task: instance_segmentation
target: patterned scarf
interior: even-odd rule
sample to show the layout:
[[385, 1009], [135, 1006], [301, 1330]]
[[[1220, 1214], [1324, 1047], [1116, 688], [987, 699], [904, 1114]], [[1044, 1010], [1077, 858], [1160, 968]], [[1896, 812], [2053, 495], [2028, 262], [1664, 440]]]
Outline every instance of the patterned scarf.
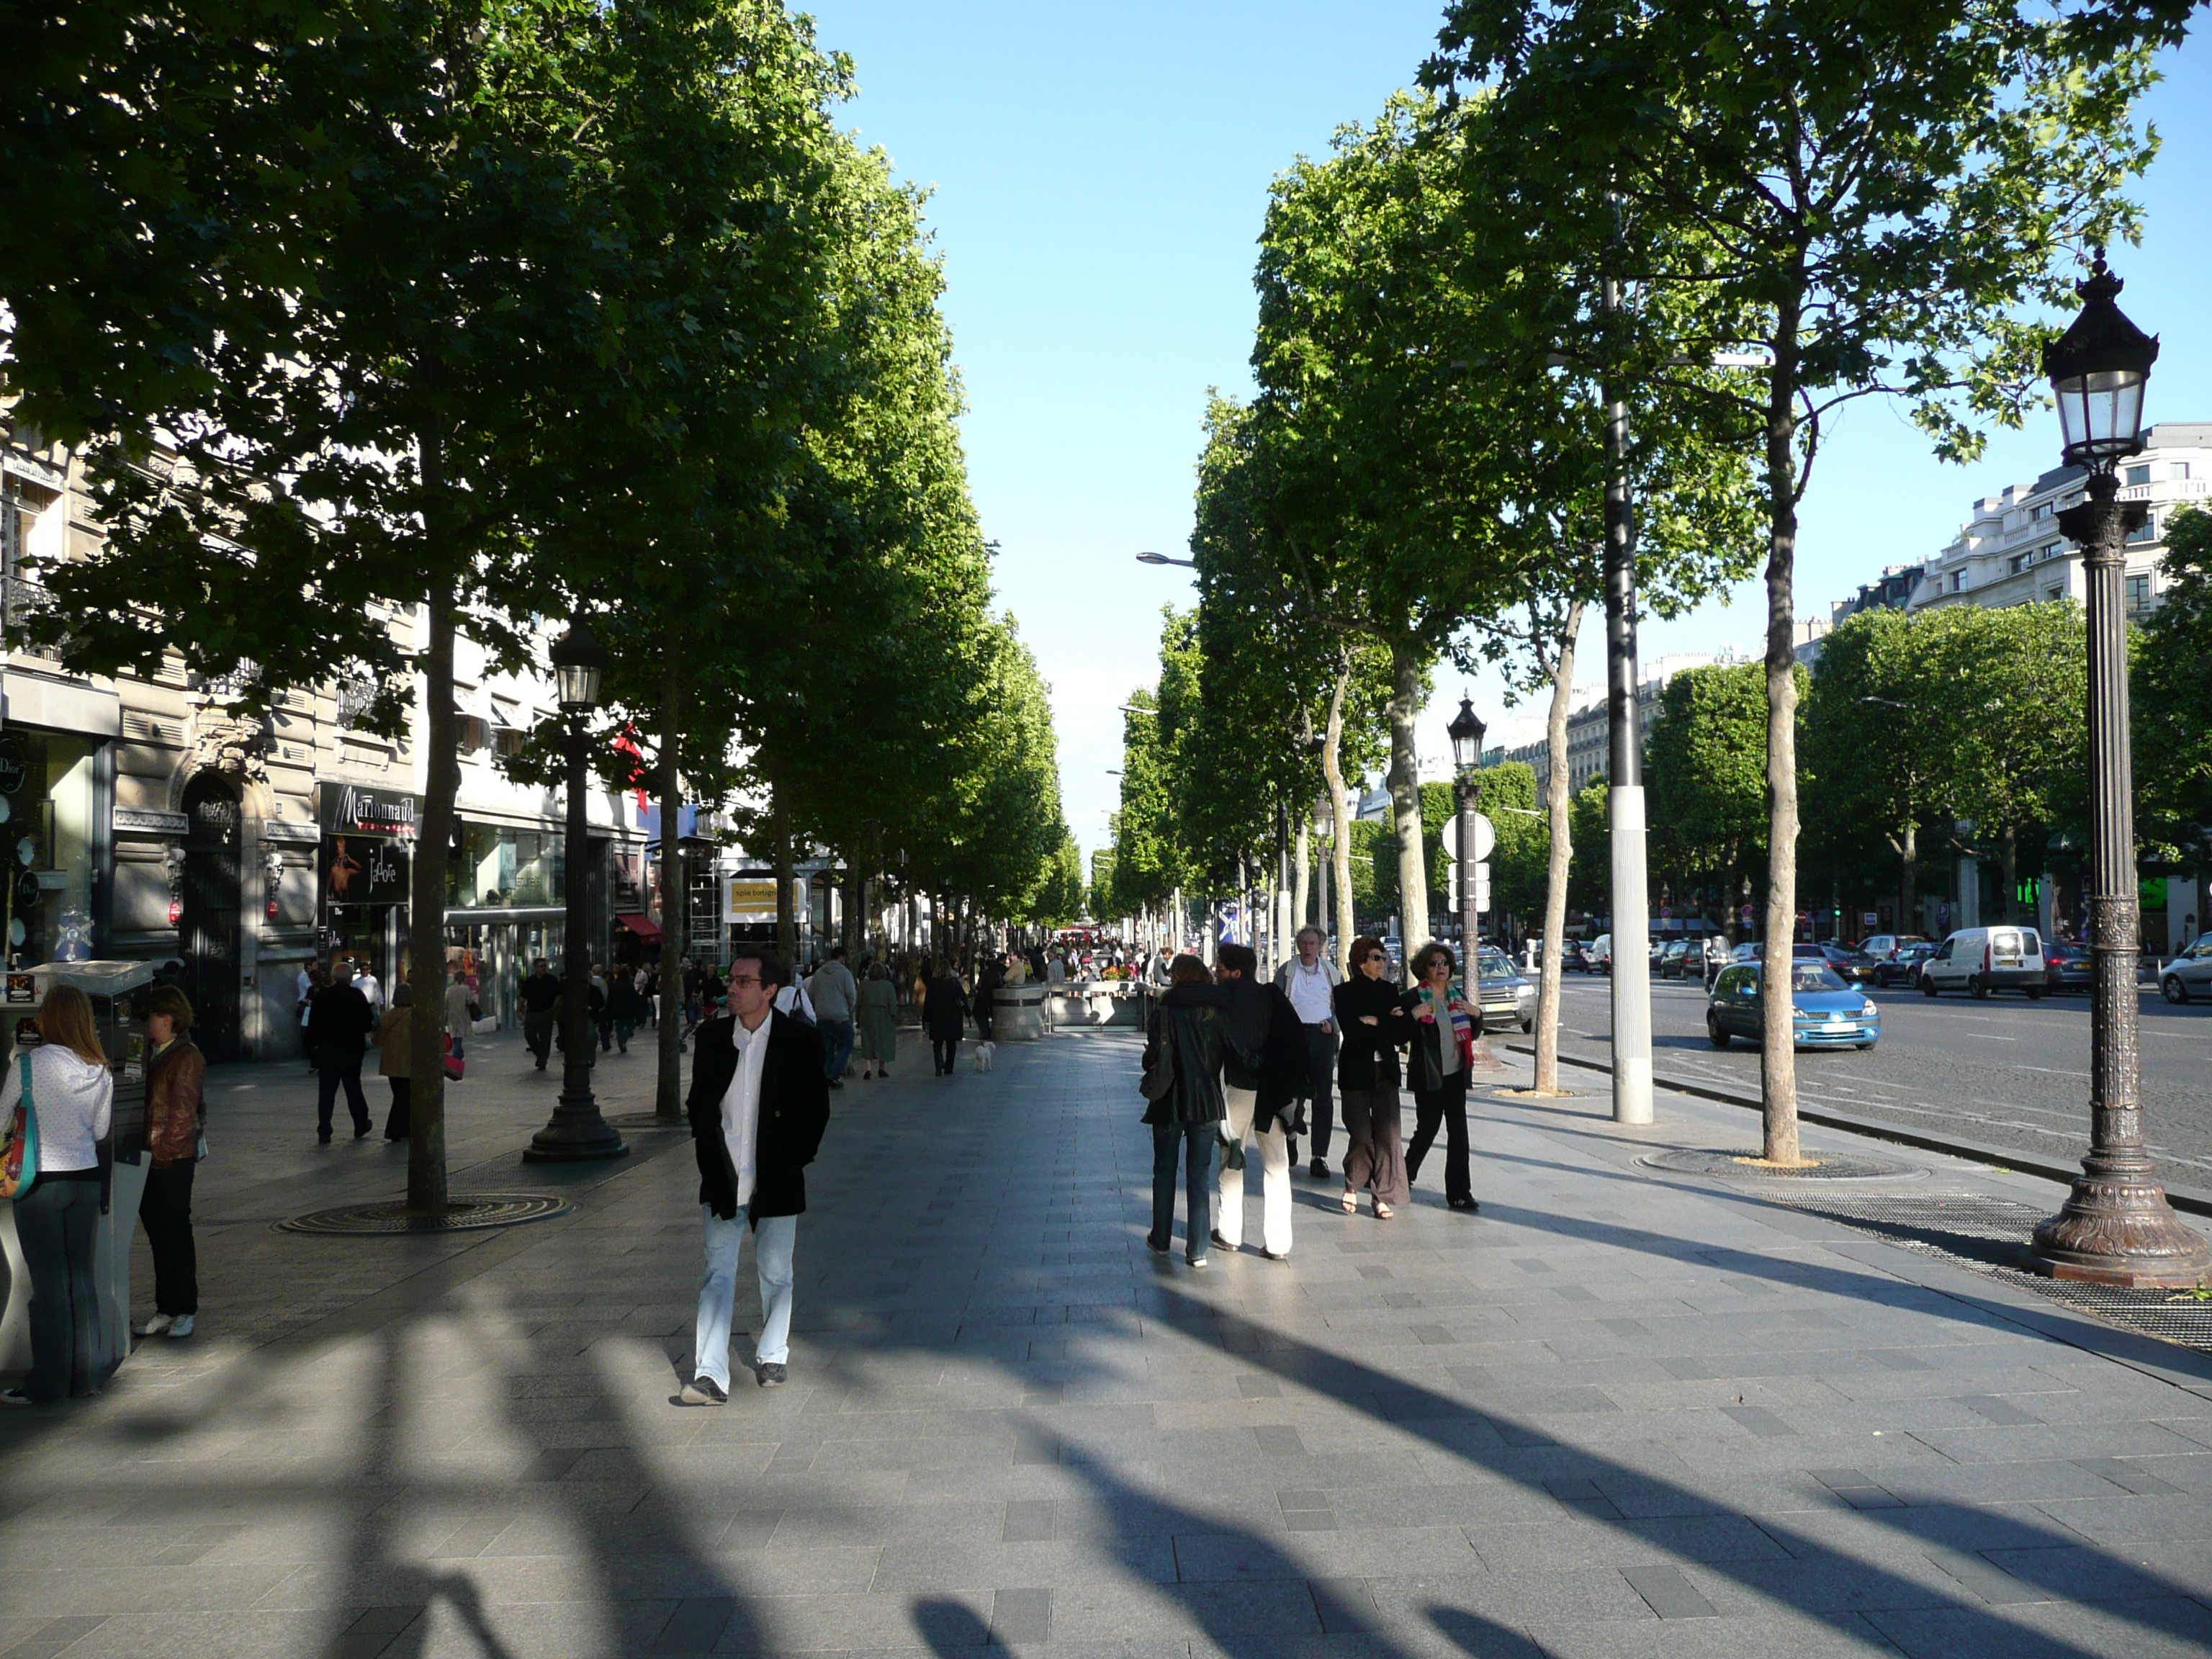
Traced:
[[[1463, 1067], [1471, 1067], [1474, 1037], [1474, 1026], [1471, 1011], [1457, 988], [1448, 986], [1445, 1000], [1454, 1043], [1460, 1055]], [[1433, 1013], [1437, 999], [1425, 985], [1421, 994]]]

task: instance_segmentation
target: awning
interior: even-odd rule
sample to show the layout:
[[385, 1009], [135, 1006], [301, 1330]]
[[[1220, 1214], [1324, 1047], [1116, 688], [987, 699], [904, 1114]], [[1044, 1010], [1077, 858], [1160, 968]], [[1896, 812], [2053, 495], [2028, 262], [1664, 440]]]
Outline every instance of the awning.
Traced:
[[656, 942], [661, 939], [661, 928], [659, 923], [644, 915], [622, 915], [616, 917], [617, 922], [647, 941]]

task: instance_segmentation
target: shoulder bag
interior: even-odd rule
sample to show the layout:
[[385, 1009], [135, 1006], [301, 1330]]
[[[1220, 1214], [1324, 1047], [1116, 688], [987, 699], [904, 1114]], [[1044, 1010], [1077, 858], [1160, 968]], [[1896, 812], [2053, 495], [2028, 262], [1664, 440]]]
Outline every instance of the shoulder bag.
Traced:
[[32, 1189], [38, 1174], [38, 1139], [32, 1098], [32, 1054], [27, 1051], [19, 1056], [21, 1093], [7, 1128], [5, 1147], [0, 1147], [0, 1199], [18, 1200]]

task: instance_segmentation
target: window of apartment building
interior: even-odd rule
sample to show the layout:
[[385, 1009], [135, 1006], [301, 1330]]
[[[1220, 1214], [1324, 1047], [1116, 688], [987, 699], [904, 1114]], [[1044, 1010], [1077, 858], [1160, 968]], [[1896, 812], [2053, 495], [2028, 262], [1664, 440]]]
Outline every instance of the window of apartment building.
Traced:
[[2045, 544], [2038, 550], [2036, 556], [2039, 562], [2046, 561], [2060, 556], [2063, 544], [2058, 542], [2052, 542]]
[[2158, 540], [2159, 527], [2157, 515], [2147, 515], [2143, 523], [2128, 532], [2126, 539], [2132, 544], [2149, 543]]
[[464, 756], [478, 753], [490, 748], [492, 741], [490, 723], [483, 717], [465, 714], [457, 716], [457, 730], [459, 750]]
[[2187, 462], [2172, 462], [2168, 465], [2167, 478], [2172, 481], [2186, 481], [2191, 477], [2191, 464]]
[[1966, 585], [1966, 574], [1963, 571], [1957, 571], [1951, 574], [1949, 591], [1953, 592], [1960, 592], [1965, 591]]
[[2045, 590], [2045, 599], [2051, 601], [2056, 601], [2064, 597], [2064, 588], [2061, 586], [2050, 586]]
[[2030, 511], [2030, 519], [2032, 522], [2039, 522], [2048, 518], [2053, 510], [2053, 504], [2048, 501], [2036, 504]]
[[2150, 481], [2151, 468], [2148, 464], [2129, 465], [2124, 471], [2124, 482], [2129, 485], [2148, 484]]
[[2017, 574], [2024, 571], [2031, 561], [2033, 556], [2027, 554], [2012, 555], [2008, 561], [2008, 574]]
[[2150, 609], [2154, 589], [2153, 578], [2148, 573], [2127, 575], [2124, 580], [2124, 605], [2127, 615], [2134, 618], [2143, 615]]

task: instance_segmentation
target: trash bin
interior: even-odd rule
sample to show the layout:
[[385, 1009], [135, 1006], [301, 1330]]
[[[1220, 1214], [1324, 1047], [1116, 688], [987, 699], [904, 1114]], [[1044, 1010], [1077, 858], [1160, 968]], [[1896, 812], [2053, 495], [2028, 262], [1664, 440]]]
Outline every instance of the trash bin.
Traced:
[[996, 991], [994, 1035], [998, 1041], [1039, 1041], [1045, 1034], [1045, 999], [1048, 988], [1039, 982], [1015, 986], [1002, 986]]
[[[104, 1381], [130, 1353], [130, 1255], [147, 1168], [143, 1155], [147, 1047], [143, 1012], [155, 965], [147, 962], [89, 961], [50, 963], [4, 975], [4, 1015], [9, 1066], [24, 1048], [37, 1045], [36, 1014], [53, 986], [72, 984], [91, 999], [95, 1024], [115, 1081], [110, 1146], [112, 1158], [108, 1202], [95, 1232], [94, 1279], [100, 1310], [95, 1370]], [[27, 1373], [31, 1363], [27, 1316], [30, 1287], [10, 1200], [0, 1200], [0, 1254], [6, 1276], [4, 1307], [0, 1307], [0, 1372]]]

